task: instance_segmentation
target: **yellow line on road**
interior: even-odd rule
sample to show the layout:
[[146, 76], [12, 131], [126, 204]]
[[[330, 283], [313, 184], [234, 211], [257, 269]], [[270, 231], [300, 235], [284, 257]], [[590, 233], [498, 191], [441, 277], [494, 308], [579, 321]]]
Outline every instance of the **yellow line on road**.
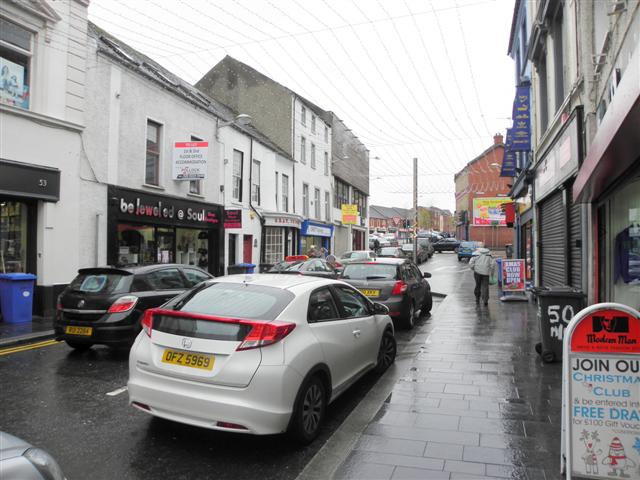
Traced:
[[23, 345], [18, 346], [4, 349], [0, 349], [0, 356], [3, 356], [24, 351], [45, 347], [57, 344], [61, 342], [57, 340], [54, 339], [31, 344]]

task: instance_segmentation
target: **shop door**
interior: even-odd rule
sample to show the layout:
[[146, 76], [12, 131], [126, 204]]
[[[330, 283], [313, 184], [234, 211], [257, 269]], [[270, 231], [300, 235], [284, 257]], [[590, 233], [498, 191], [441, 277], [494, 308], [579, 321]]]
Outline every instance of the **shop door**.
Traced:
[[567, 285], [567, 240], [566, 236], [567, 230], [565, 218], [565, 210], [562, 191], [557, 191], [540, 204], [540, 265], [541, 269], [540, 276], [541, 286], [548, 287], [552, 286]]
[[243, 263], [252, 263], [253, 235], [244, 235], [243, 242]]

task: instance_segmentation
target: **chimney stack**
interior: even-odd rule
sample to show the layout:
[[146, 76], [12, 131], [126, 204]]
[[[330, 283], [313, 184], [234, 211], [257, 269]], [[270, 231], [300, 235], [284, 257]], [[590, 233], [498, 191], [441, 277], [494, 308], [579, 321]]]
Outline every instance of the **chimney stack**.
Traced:
[[493, 138], [494, 138], [494, 145], [498, 145], [503, 144], [503, 135], [499, 133], [496, 133]]

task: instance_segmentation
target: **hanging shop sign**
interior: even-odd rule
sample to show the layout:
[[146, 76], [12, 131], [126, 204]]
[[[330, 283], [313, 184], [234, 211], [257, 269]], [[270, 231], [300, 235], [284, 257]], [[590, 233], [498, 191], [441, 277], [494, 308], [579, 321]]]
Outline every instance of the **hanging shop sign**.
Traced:
[[503, 292], [510, 292], [525, 291], [525, 261], [522, 259], [503, 259], [501, 263], [501, 283]]
[[473, 198], [473, 226], [506, 226], [506, 220], [505, 215], [502, 209], [502, 204], [506, 202], [504, 197], [482, 197], [482, 198]]
[[512, 141], [511, 150], [516, 151], [527, 151], [531, 150], [530, 119], [530, 86], [520, 86], [516, 88], [516, 95], [514, 100], [512, 116], [513, 120], [512, 135]]
[[506, 131], [505, 149], [504, 152], [500, 175], [502, 177], [515, 177], [517, 172], [516, 171], [517, 164], [516, 153], [513, 149], [513, 129], [509, 127]]
[[116, 219], [143, 222], [147, 221], [157, 223], [172, 225], [218, 225], [221, 217], [221, 206], [196, 202], [191, 202], [176, 198], [166, 196], [152, 195], [144, 192], [113, 187], [109, 187], [110, 205], [116, 207], [114, 212]]
[[568, 480], [575, 476], [600, 479], [613, 478], [637, 478], [640, 467], [640, 313], [625, 305], [611, 303], [595, 304], [580, 311], [571, 321], [565, 332], [563, 362], [563, 456], [566, 460], [566, 471]]
[[329, 225], [308, 221], [310, 220], [306, 220], [302, 223], [301, 234], [307, 236], [328, 237], [332, 237], [333, 233], [333, 225]]
[[225, 229], [235, 229], [242, 228], [242, 210], [238, 209], [232, 210], [224, 210], [224, 219], [223, 223]]
[[207, 179], [207, 173], [208, 142], [197, 141], [197, 142], [174, 142], [173, 157], [172, 175], [173, 180], [192, 180]]
[[346, 225], [349, 224], [357, 224], [358, 209], [358, 205], [344, 204], [341, 205], [342, 219], [342, 224]]

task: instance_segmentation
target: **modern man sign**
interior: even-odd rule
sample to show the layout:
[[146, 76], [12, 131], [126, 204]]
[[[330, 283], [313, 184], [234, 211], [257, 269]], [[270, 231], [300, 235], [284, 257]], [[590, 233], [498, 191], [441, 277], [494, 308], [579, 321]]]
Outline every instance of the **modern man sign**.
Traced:
[[206, 179], [207, 175], [207, 164], [208, 142], [193, 141], [195, 142], [175, 142], [173, 153], [173, 163], [172, 176], [173, 180], [191, 180]]
[[599, 304], [588, 307], [577, 314], [567, 327], [564, 340], [563, 387], [564, 427], [565, 441], [563, 448], [566, 453], [567, 469], [567, 479], [571, 479], [572, 475], [589, 478], [640, 478], [640, 313], [624, 305], [614, 304]]

